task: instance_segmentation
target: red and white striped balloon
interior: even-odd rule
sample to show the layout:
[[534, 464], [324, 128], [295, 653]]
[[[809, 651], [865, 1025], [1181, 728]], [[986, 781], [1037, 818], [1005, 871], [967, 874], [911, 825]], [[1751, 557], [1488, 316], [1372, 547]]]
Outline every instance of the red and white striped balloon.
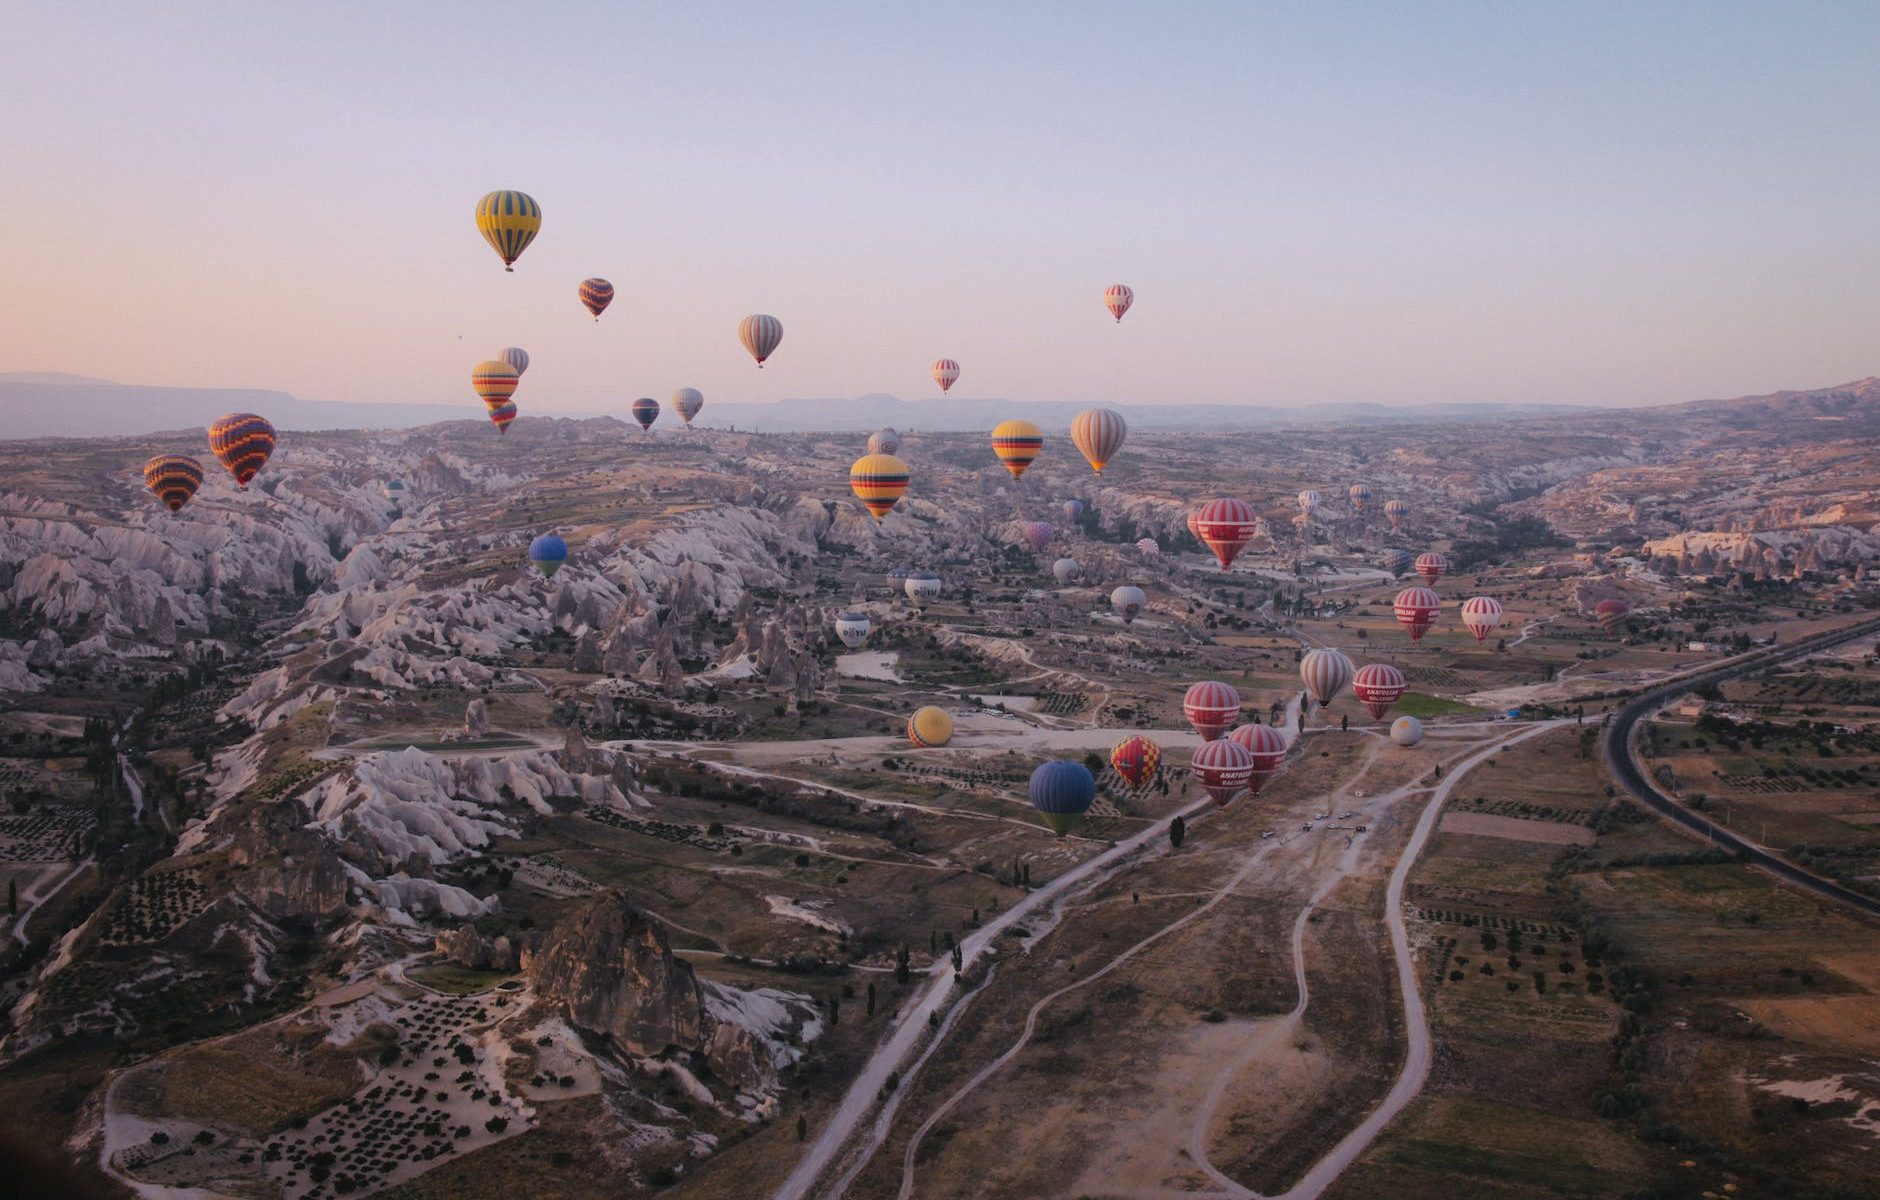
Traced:
[[1328, 648], [1317, 648], [1307, 652], [1301, 659], [1300, 676], [1310, 696], [1323, 708], [1353, 679], [1354, 666], [1350, 659], [1340, 651]]
[[1414, 567], [1416, 573], [1426, 581], [1433, 584], [1448, 568], [1446, 557], [1440, 553], [1431, 551], [1420, 554], [1415, 560]]
[[1196, 732], [1205, 740], [1210, 741], [1221, 738], [1239, 719], [1241, 701], [1237, 691], [1230, 685], [1217, 681], [1204, 681], [1193, 684], [1186, 692], [1183, 704], [1184, 715]]
[[931, 369], [934, 380], [940, 387], [943, 393], [947, 392], [960, 375], [960, 366], [956, 361], [949, 358], [939, 358], [933, 363]]
[[1198, 781], [1216, 805], [1223, 807], [1247, 788], [1254, 770], [1253, 756], [1245, 747], [1228, 737], [1206, 742], [1195, 750], [1191, 759], [1191, 767]]
[[1406, 678], [1399, 669], [1389, 664], [1371, 663], [1359, 668], [1353, 677], [1352, 686], [1355, 695], [1375, 720], [1381, 720], [1392, 706], [1399, 700], [1406, 688]]
[[1235, 557], [1251, 542], [1258, 532], [1258, 518], [1251, 506], [1239, 499], [1221, 498], [1206, 502], [1194, 511], [1191, 527], [1196, 536], [1215, 554], [1223, 570], [1229, 569]]
[[1433, 626], [1440, 610], [1440, 600], [1435, 592], [1427, 587], [1414, 586], [1402, 590], [1395, 598], [1393, 606], [1396, 619], [1408, 633], [1413, 641], [1419, 640], [1427, 630]]
[[1104, 299], [1105, 305], [1118, 323], [1133, 304], [1133, 290], [1126, 285], [1114, 284], [1105, 290]]
[[1503, 623], [1504, 611], [1500, 602], [1492, 597], [1478, 596], [1466, 600], [1461, 607], [1461, 616], [1463, 624], [1475, 637], [1479, 643]]
[[1287, 744], [1283, 734], [1275, 727], [1257, 723], [1238, 726], [1227, 735], [1228, 739], [1239, 744], [1248, 750], [1253, 759], [1253, 771], [1248, 784], [1249, 793], [1257, 795], [1263, 786], [1277, 776], [1284, 768], [1287, 751]]

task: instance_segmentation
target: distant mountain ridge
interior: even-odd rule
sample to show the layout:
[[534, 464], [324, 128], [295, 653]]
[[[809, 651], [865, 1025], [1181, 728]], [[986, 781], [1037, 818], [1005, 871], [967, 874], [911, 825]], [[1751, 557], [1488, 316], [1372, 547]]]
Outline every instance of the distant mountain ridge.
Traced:
[[[228, 411], [256, 411], [284, 430], [402, 429], [479, 416], [473, 405], [312, 401], [270, 389], [181, 388], [123, 384], [56, 372], [0, 373], [0, 409], [9, 415], [5, 438], [132, 436], [202, 426]], [[1490, 421], [1589, 413], [1611, 416], [1633, 413], [1680, 419], [1698, 412], [1740, 429], [1802, 418], [1880, 422], [1880, 376], [1829, 387], [1623, 410], [1574, 405], [1495, 402], [1395, 406], [1376, 402], [1348, 402], [1297, 408], [1220, 404], [1111, 404], [1138, 429], [1226, 431], [1346, 423], [1381, 424], [1438, 421]], [[1067, 429], [1075, 413], [1097, 402], [935, 398], [909, 401], [881, 392], [852, 397], [800, 398], [764, 403], [708, 400], [698, 424], [763, 432], [859, 431], [891, 426], [901, 430], [958, 431], [982, 429], [1010, 416], [1029, 419], [1052, 431]], [[584, 418], [608, 414], [524, 408], [524, 415]]]

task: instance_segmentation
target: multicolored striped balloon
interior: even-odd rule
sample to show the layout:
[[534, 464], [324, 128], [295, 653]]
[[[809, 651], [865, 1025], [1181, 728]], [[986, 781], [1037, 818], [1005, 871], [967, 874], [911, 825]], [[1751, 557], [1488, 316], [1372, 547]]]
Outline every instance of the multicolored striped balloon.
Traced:
[[504, 261], [506, 270], [513, 271], [513, 263], [536, 237], [541, 225], [541, 209], [533, 198], [520, 191], [507, 190], [492, 192], [484, 196], [477, 205], [476, 220], [478, 230]]
[[1401, 670], [1391, 664], [1371, 663], [1359, 668], [1351, 680], [1354, 694], [1375, 720], [1382, 720], [1386, 713], [1402, 696], [1406, 688], [1406, 679]]
[[931, 366], [932, 377], [945, 394], [960, 376], [960, 367], [957, 361], [947, 358], [939, 358]]
[[908, 466], [894, 455], [885, 453], [871, 453], [857, 460], [851, 467], [851, 488], [879, 524], [905, 493], [909, 484]]
[[508, 426], [518, 416], [518, 410], [516, 405], [512, 400], [488, 405], [489, 418], [502, 434], [506, 434]]
[[781, 322], [773, 316], [765, 314], [754, 314], [742, 319], [739, 328], [739, 339], [761, 369], [780, 344], [783, 333]]
[[498, 404], [510, 398], [517, 389], [520, 376], [517, 369], [502, 359], [492, 359], [478, 363], [473, 369], [471, 381], [474, 389], [486, 405]]
[[578, 288], [578, 294], [581, 302], [598, 322], [600, 316], [612, 302], [615, 292], [613, 285], [606, 279], [598, 277], [591, 277], [581, 282]]
[[1354, 483], [1348, 488], [1348, 493], [1353, 509], [1360, 512], [1364, 510], [1372, 496], [1372, 491], [1369, 486], [1363, 483]]
[[1109, 286], [1104, 293], [1104, 304], [1118, 324], [1133, 303], [1133, 290], [1126, 285], [1120, 283]]
[[178, 512], [193, 496], [204, 482], [204, 469], [197, 459], [182, 455], [165, 454], [152, 457], [145, 465], [144, 477], [147, 488], [163, 502], [172, 513]]
[[1071, 439], [1099, 477], [1106, 463], [1113, 459], [1124, 443], [1127, 433], [1127, 424], [1123, 417], [1113, 410], [1100, 408], [1081, 411], [1073, 420], [1071, 428]]
[[208, 427], [208, 440], [211, 451], [236, 480], [239, 488], [246, 491], [247, 485], [266, 464], [276, 444], [276, 434], [272, 425], [262, 417], [248, 413], [233, 413], [222, 416]]
[[1393, 530], [1401, 530], [1402, 523], [1409, 511], [1408, 503], [1400, 499], [1393, 498], [1385, 503], [1384, 512]]
[[1183, 704], [1184, 715], [1196, 732], [1205, 740], [1213, 740], [1222, 736], [1236, 723], [1240, 715], [1241, 702], [1238, 692], [1230, 685], [1217, 681], [1203, 681], [1190, 685], [1185, 694]]
[[1015, 479], [1020, 478], [1041, 452], [1043, 441], [1041, 430], [1034, 424], [1026, 420], [1014, 419], [1001, 422], [992, 432], [991, 441], [995, 454]]

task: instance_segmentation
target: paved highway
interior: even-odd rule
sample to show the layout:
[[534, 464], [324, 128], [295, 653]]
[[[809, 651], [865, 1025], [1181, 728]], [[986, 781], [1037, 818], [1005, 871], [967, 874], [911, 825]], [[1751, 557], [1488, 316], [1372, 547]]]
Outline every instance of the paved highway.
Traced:
[[1880, 631], [1880, 617], [1784, 645], [1734, 658], [1709, 671], [1691, 673], [1647, 691], [1618, 709], [1608, 724], [1603, 746], [1606, 762], [1614, 778], [1643, 805], [1684, 829], [1735, 852], [1739, 857], [1812, 894], [1872, 916], [1880, 916], [1880, 901], [1800, 868], [1664, 795], [1652, 782], [1633, 753], [1633, 732], [1637, 722], [1703, 682], [1721, 682]]

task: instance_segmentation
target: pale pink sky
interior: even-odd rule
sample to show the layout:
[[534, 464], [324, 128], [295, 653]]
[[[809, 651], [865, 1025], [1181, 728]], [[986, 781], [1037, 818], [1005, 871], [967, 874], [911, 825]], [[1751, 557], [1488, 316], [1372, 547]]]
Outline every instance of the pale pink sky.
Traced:
[[[0, 139], [13, 214], [0, 228], [0, 370], [63, 370], [141, 384], [279, 387], [311, 399], [475, 403], [469, 367], [511, 342], [534, 355], [525, 398], [553, 410], [607, 410], [688, 384], [721, 401], [860, 394], [935, 395], [926, 365], [947, 354], [964, 366], [954, 395], [1056, 400], [1255, 402], [1510, 400], [1631, 403], [1825, 384], [1880, 371], [1873, 279], [1880, 273], [1878, 8], [1859, 5], [1311, 5], [1275, 12], [1218, 4], [744, 5], [11, 5]], [[529, 190], [545, 209], [544, 233], [508, 276], [472, 227], [476, 197], [502, 186]], [[784, 321], [784, 345], [760, 374], [735, 342], [737, 320], [756, 310]], [[614, 281], [619, 298], [597, 327], [577, 304], [576, 283], [594, 273]], [[1100, 306], [1104, 286], [1131, 284], [1138, 304], [1119, 328]]]

